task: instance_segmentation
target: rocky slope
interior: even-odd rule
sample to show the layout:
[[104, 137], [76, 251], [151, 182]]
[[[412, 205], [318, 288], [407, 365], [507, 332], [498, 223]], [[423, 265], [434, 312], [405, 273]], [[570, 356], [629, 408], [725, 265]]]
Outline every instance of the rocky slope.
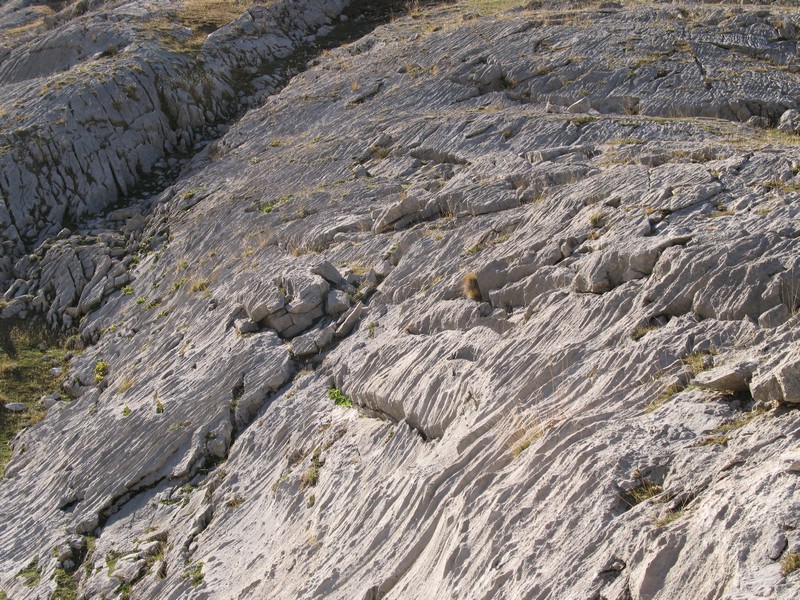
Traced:
[[[255, 8], [203, 39], [188, 29], [153, 35], [152, 21], [173, 3], [78, 3], [36, 28], [23, 3], [6, 3], [1, 18], [23, 40], [11, 45], [0, 65], [7, 116], [3, 126], [4, 317], [36, 318], [79, 335], [59, 401], [49, 400], [46, 419], [18, 435], [0, 490], [0, 587], [11, 598], [396, 598], [795, 598], [800, 592], [799, 416], [800, 388], [800, 119], [798, 90], [800, 12], [790, 6], [588, 2], [536, 3], [470, 2], [416, 7], [358, 40], [318, 55], [283, 87], [289, 54], [353, 24], [359, 10], [341, 1], [307, 0]], [[63, 122], [52, 119], [58, 105], [69, 107]], [[229, 127], [226, 120], [248, 105], [253, 107]]]

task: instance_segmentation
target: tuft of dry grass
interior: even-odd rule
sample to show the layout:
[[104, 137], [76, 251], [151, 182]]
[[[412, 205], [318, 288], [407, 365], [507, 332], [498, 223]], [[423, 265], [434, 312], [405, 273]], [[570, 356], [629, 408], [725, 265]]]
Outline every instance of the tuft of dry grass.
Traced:
[[468, 0], [467, 3], [468, 7], [483, 16], [490, 15], [510, 9], [514, 7], [525, 5], [527, 3], [521, 0]]
[[190, 27], [197, 34], [208, 34], [237, 19], [248, 6], [238, 0], [184, 0], [181, 7], [177, 12], [178, 20], [183, 24]]
[[477, 275], [473, 272], [469, 272], [465, 274], [463, 281], [462, 287], [465, 297], [471, 300], [479, 302], [482, 300], [482, 295], [478, 284]]
[[655, 399], [645, 406], [645, 412], [649, 413], [653, 412], [662, 406], [667, 400], [685, 389], [681, 384], [671, 384]]
[[781, 560], [781, 574], [785, 577], [796, 570], [800, 569], [800, 552], [789, 552]]
[[695, 444], [696, 447], [711, 446], [716, 445], [727, 446], [728, 441], [730, 440], [729, 436], [723, 435], [714, 436], [702, 439]]
[[664, 527], [677, 520], [681, 518], [685, 514], [685, 510], [681, 509], [670, 511], [664, 516], [656, 520], [656, 526], [660, 528]]
[[630, 337], [632, 340], [637, 341], [643, 338], [648, 333], [656, 328], [651, 325], [646, 325], [642, 326], [638, 326], [631, 332]]
[[682, 362], [691, 375], [695, 376], [700, 373], [711, 368], [710, 358], [714, 354], [710, 352], [695, 352], [682, 359]]
[[622, 494], [621, 496], [624, 502], [631, 508], [656, 496], [664, 492], [663, 487], [659, 484], [648, 479], [640, 474], [638, 470], [632, 478], [636, 481], [636, 485]]

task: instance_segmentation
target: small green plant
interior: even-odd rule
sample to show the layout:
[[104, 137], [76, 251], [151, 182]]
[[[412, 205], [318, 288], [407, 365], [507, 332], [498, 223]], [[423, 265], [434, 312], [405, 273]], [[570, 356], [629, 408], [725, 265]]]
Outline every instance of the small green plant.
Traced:
[[720, 203], [715, 205], [715, 210], [709, 214], [709, 218], [716, 218], [730, 216], [734, 215], [736, 213], [732, 210], [729, 210], [725, 205]]
[[148, 302], [148, 298], [145, 296], [141, 296], [137, 298], [136, 303], [138, 305], [144, 304], [144, 303]]
[[164, 560], [165, 556], [165, 544], [161, 541], [155, 551], [147, 555], [145, 559], [145, 563], [148, 568], [152, 568], [155, 564]]
[[368, 337], [370, 338], [374, 338], [378, 324], [374, 321], [373, 321], [369, 323], [368, 328]]
[[123, 582], [117, 589], [118, 598], [121, 600], [130, 600], [132, 592], [132, 586], [130, 582]]
[[189, 579], [193, 587], [198, 587], [203, 583], [204, 575], [202, 571], [203, 563], [201, 562], [196, 562], [187, 567], [182, 576], [183, 579]]
[[473, 272], [469, 272], [465, 274], [463, 281], [462, 288], [465, 296], [469, 299], [478, 302], [482, 300], [482, 296], [476, 274]]
[[30, 588], [37, 587], [41, 578], [41, 574], [38, 557], [36, 557], [24, 568], [15, 577], [23, 579], [23, 585]]
[[108, 374], [109, 366], [107, 362], [101, 360], [96, 363], [94, 369], [94, 378], [96, 385], [102, 382]]
[[161, 304], [161, 299], [159, 298], [155, 298], [147, 303], [144, 307], [145, 310], [151, 310], [157, 307]]
[[135, 293], [134, 292], [133, 288], [129, 285], [125, 285], [121, 290], [122, 294], [125, 295], [132, 295]]
[[112, 550], [110, 550], [106, 553], [105, 560], [108, 571], [108, 573], [110, 576], [113, 572], [119, 559], [124, 555], [120, 552]]
[[181, 199], [186, 200], [194, 198], [202, 189], [202, 187], [195, 187], [189, 189], [181, 194], [180, 197]]
[[191, 421], [186, 421], [182, 422], [178, 422], [174, 423], [167, 428], [168, 433], [176, 431], [183, 428], [190, 427], [191, 425]]
[[86, 536], [87, 552], [86, 556], [84, 560], [83, 567], [85, 574], [85, 578], [91, 577], [93, 566], [93, 561], [96, 543], [96, 538], [92, 536]]
[[317, 485], [319, 475], [317, 466], [311, 465], [303, 474], [301, 478], [301, 488], [312, 487]]
[[609, 145], [638, 145], [646, 143], [643, 139], [632, 137], [628, 138], [623, 138], [613, 139], [606, 142]]
[[287, 203], [293, 198], [293, 194], [287, 194], [279, 197], [272, 202], [264, 203], [259, 206], [259, 211], [265, 214], [268, 214], [282, 205]]
[[178, 271], [182, 271], [186, 270], [189, 266], [189, 264], [187, 260], [184, 259], [179, 261], [178, 266]]
[[63, 365], [66, 352], [61, 336], [53, 334], [33, 320], [22, 322], [11, 319], [0, 319], [0, 339], [4, 340], [0, 347], [0, 408], [4, 403], [21, 402], [27, 407], [25, 411], [14, 413], [5, 410], [0, 417], [0, 474], [12, 457], [12, 447], [10, 443], [19, 431], [44, 419], [47, 412], [38, 400], [43, 396], [58, 390], [61, 383], [62, 376], [52, 375], [50, 371], [55, 364]]
[[797, 570], [800, 569], [800, 552], [790, 552], [783, 556], [780, 562], [781, 566], [781, 574], [785, 577]]
[[157, 414], [163, 414], [165, 409], [164, 405], [160, 400], [158, 397], [157, 393], [154, 394], [155, 409]]
[[124, 417], [128, 417], [132, 412], [130, 408], [128, 406], [124, 406], [123, 411], [122, 409], [122, 414]]
[[335, 405], [345, 407], [352, 407], [352, 401], [346, 396], [337, 388], [332, 388], [327, 391], [329, 399], [333, 401]]
[[537, 439], [541, 438], [543, 434], [543, 431], [528, 432], [512, 447], [512, 456], [516, 458], [526, 450]]
[[283, 471], [278, 479], [274, 481], [271, 488], [274, 494], [276, 493], [282, 483], [288, 478], [291, 472], [288, 468], [287, 470]]
[[165, 309], [165, 310], [160, 311], [156, 316], [157, 319], [160, 319], [166, 317], [169, 313], [169, 311]]

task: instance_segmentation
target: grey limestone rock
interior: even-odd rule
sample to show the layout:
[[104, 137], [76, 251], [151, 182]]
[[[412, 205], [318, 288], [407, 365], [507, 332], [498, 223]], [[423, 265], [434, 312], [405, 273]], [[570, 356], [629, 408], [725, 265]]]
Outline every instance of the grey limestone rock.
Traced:
[[[13, 436], [0, 492], [0, 589], [14, 600], [60, 596], [61, 567], [77, 573], [77, 597], [340, 599], [471, 598], [796, 599], [800, 578], [780, 572], [783, 559], [800, 548], [796, 495], [800, 324], [800, 152], [796, 143], [798, 14], [790, 4], [533, 1], [516, 6], [467, 0], [419, 6], [334, 0], [278, 1], [250, 7], [233, 3], [94, 0], [63, 4], [0, 3], [0, 278], [3, 317], [63, 331], [75, 353], [62, 369], [60, 390], [17, 418], [47, 416]], [[41, 577], [32, 586], [19, 576], [36, 558]], [[185, 16], [200, 5], [213, 23]]]

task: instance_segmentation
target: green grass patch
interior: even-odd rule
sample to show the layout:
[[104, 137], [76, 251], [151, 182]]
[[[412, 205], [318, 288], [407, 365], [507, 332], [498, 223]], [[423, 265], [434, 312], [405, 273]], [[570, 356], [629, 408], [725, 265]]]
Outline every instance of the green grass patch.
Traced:
[[27, 407], [24, 412], [13, 412], [0, 409], [0, 473], [11, 459], [12, 451], [10, 443], [20, 430], [38, 423], [46, 416], [46, 411], [39, 405], [39, 398], [58, 390], [61, 378], [50, 375], [51, 360], [63, 366], [66, 352], [62, 345], [63, 340], [57, 336], [52, 335], [39, 325], [18, 321], [2, 320], [0, 324], [0, 404], [21, 402]]
[[182, 576], [183, 579], [189, 579], [193, 587], [198, 587], [203, 583], [204, 577], [202, 569], [203, 563], [201, 562], [198, 562], [188, 565]]
[[329, 399], [333, 401], [335, 405], [345, 407], [352, 407], [352, 401], [339, 390], [335, 388], [328, 389], [328, 395]]
[[50, 597], [49, 600], [77, 600], [77, 584], [72, 575], [62, 568], [56, 568], [54, 577], [56, 584], [56, 589]]
[[41, 578], [41, 571], [39, 565], [38, 557], [35, 558], [15, 576], [18, 578], [22, 578], [24, 587], [34, 588], [38, 586]]
[[113, 572], [119, 559], [124, 554], [113, 550], [111, 550], [106, 553], [105, 560], [109, 575], [113, 574]]

